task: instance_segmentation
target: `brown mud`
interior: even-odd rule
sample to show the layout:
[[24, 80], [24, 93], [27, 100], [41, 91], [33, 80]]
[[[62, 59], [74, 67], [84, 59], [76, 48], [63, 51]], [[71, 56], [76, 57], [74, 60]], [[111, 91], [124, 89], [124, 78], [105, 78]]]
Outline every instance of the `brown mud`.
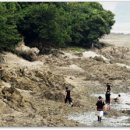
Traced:
[[[102, 94], [106, 91], [105, 86], [108, 81], [112, 84], [112, 92], [117, 94], [123, 92], [121, 93], [126, 93], [130, 91], [130, 68], [129, 70], [130, 62], [129, 63], [130, 55], [130, 49], [127, 45], [126, 47], [120, 46], [109, 46], [98, 50], [97, 49], [91, 50], [75, 51], [70, 49], [66, 49], [62, 50], [46, 55], [42, 55], [35, 57], [35, 61], [28, 61], [14, 54], [10, 53], [5, 53], [1, 54], [0, 75], [0, 112], [1, 113], [0, 120], [0, 126], [39, 126], [54, 126], [58, 127], [69, 126], [98, 126], [94, 124], [84, 124], [80, 122], [73, 120], [68, 119], [68, 116], [77, 113], [92, 113], [96, 111], [95, 105], [97, 97], [90, 95], [95, 94]], [[74, 106], [72, 107], [68, 104], [64, 104], [65, 90], [66, 86], [70, 87], [72, 95]], [[128, 115], [128, 111], [123, 113], [116, 110], [112, 109], [109, 114], [111, 119], [114, 116], [119, 117]]]

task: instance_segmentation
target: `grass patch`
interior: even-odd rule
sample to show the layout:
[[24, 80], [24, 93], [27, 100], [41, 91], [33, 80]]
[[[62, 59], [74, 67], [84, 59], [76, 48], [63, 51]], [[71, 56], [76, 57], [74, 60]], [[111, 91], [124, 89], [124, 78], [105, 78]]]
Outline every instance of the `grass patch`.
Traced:
[[63, 50], [70, 52], [81, 53], [87, 50], [87, 49], [80, 47], [68, 47]]

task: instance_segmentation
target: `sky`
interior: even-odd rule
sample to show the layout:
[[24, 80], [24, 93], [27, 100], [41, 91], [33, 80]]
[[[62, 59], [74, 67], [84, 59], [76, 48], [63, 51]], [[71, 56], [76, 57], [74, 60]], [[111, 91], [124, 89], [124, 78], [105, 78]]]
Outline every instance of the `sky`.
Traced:
[[112, 28], [111, 32], [118, 33], [126, 33], [124, 34], [130, 33], [130, 1], [125, 2], [127, 1], [122, 2], [124, 1], [111, 1], [107, 2], [98, 2], [101, 3], [104, 9], [112, 11], [115, 15], [115, 21], [116, 21], [113, 27]]

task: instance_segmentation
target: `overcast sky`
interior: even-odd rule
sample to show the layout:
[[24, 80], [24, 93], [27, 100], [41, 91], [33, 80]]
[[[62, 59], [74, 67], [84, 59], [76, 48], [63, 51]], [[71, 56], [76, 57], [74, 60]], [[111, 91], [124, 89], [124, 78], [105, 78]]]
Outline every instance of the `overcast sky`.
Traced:
[[99, 2], [103, 5], [104, 9], [111, 10], [115, 15], [115, 21], [116, 21], [114, 26], [113, 27], [112, 31], [110, 32], [125, 33], [130, 33], [130, 1], [125, 2], [121, 1], [116, 2], [112, 1], [114, 2]]

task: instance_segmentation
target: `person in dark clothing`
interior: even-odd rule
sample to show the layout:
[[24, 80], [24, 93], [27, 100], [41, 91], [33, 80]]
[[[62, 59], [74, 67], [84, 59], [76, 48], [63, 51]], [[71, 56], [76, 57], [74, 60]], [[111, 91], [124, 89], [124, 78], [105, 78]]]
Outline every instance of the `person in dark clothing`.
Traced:
[[101, 96], [99, 96], [98, 99], [97, 104], [96, 102], [97, 109], [98, 121], [100, 121], [100, 123], [103, 115], [103, 108], [105, 104]]
[[109, 90], [108, 89], [105, 95], [105, 101], [107, 105], [108, 110], [110, 110], [110, 99], [111, 101], [110, 97], [111, 95]]
[[72, 105], [70, 106], [73, 106], [72, 99], [70, 93], [71, 92], [69, 88], [67, 86], [66, 88], [66, 92], [65, 103], [70, 102], [68, 103]]
[[107, 89], [107, 91], [111, 91], [111, 86], [108, 82], [106, 85]]
[[105, 102], [108, 104], [110, 104], [110, 97], [111, 95], [109, 90], [108, 90], [105, 95]]

